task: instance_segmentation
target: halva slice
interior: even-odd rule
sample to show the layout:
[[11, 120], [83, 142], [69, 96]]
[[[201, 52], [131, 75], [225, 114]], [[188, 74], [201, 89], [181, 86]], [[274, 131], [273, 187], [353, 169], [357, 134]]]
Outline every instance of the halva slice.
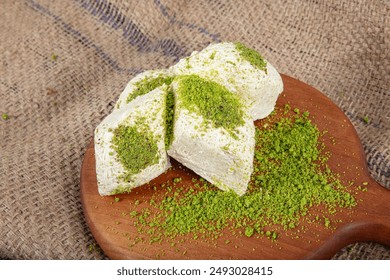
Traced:
[[99, 195], [109, 195], [130, 192], [131, 189], [149, 182], [167, 170], [171, 166], [168, 158], [165, 147], [166, 125], [165, 121], [166, 109], [167, 86], [165, 85], [155, 89], [150, 92], [139, 97], [117, 110], [115, 110], [100, 123], [95, 130], [95, 148], [96, 170]]
[[173, 136], [167, 153], [179, 162], [224, 191], [231, 190], [242, 196], [246, 191], [253, 168], [253, 162], [255, 142], [255, 128], [252, 118], [247, 114], [246, 109], [237, 95], [232, 93], [225, 87], [215, 82], [200, 77], [196, 75], [177, 76], [171, 84], [175, 99], [173, 131]]
[[169, 86], [173, 79], [173, 75], [169, 69], [159, 69], [155, 70], [148, 70], [137, 75], [129, 81], [127, 85], [119, 97], [115, 105], [115, 109], [120, 109], [124, 106], [132, 101], [138, 97], [143, 95], [155, 89], [156, 88], [165, 84]]
[[256, 51], [247, 47], [241, 43], [223, 42], [225, 43], [212, 44], [199, 52], [193, 52], [189, 57], [181, 59], [176, 65], [172, 66], [172, 72], [176, 75], [186, 75], [195, 74], [214, 81], [226, 87], [228, 90], [237, 94], [243, 99], [245, 104], [248, 108], [250, 114], [254, 120], [264, 118], [272, 112], [279, 94], [283, 91], [283, 83], [281, 77], [275, 68], [268, 62]]

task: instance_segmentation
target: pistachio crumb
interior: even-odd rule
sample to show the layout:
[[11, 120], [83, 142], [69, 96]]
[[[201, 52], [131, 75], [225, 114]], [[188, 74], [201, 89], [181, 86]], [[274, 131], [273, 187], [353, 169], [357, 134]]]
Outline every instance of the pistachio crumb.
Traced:
[[4, 120], [8, 120], [9, 119], [9, 115], [7, 113], [3, 113], [2, 116], [3, 121]]

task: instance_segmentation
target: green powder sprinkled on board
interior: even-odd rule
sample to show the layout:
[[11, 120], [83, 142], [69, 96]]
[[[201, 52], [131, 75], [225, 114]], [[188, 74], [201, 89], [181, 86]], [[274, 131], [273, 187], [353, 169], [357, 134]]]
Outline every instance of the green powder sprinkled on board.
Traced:
[[233, 135], [237, 127], [244, 125], [244, 108], [238, 96], [229, 91], [227, 88], [215, 82], [204, 79], [196, 75], [178, 76], [178, 95], [180, 96], [182, 106], [191, 112], [194, 112], [203, 116], [206, 122], [210, 124], [215, 128], [224, 128]]
[[160, 75], [158, 76], [153, 78], [147, 77], [140, 81], [136, 83], [135, 84], [136, 89], [127, 97], [126, 103], [128, 103], [135, 99], [137, 97], [145, 94], [150, 92], [151, 91], [164, 84], [170, 85], [172, 83], [173, 79], [174, 78], [170, 76]]
[[254, 228], [252, 227], [246, 227], [245, 230], [245, 234], [247, 237], [251, 237], [254, 233]]
[[194, 239], [205, 238], [214, 240], [222, 236], [222, 232], [226, 229], [230, 230], [234, 235], [244, 235], [249, 238], [256, 235], [263, 235], [273, 241], [279, 238], [278, 230], [296, 229], [311, 207], [319, 206], [324, 207], [323, 218], [317, 217], [312, 221], [322, 225], [326, 228], [330, 228], [333, 223], [330, 216], [340, 209], [354, 207], [357, 203], [354, 197], [341, 182], [337, 174], [333, 173], [327, 165], [328, 155], [324, 151], [324, 145], [321, 141], [322, 135], [316, 126], [310, 121], [308, 113], [295, 111], [290, 117], [285, 113], [275, 121], [262, 121], [262, 129], [256, 128], [256, 148], [254, 162], [254, 171], [247, 193], [241, 197], [231, 191], [223, 192], [201, 178], [192, 180], [193, 185], [186, 188], [175, 186], [180, 181], [176, 178], [170, 179], [161, 186], [167, 190], [161, 199], [156, 198], [134, 218], [139, 226], [140, 233], [149, 232], [151, 237], [157, 232], [162, 234], [159, 239], [189, 235]]
[[[118, 159], [122, 164], [126, 171], [120, 179], [126, 182], [130, 182], [133, 176], [150, 165], [157, 164], [159, 160], [158, 148], [152, 132], [142, 125], [138, 126], [130, 126], [120, 125], [113, 131], [114, 135], [112, 139], [112, 146], [117, 154]], [[138, 131], [140, 126], [143, 131]]]
[[267, 73], [267, 63], [265, 59], [256, 51], [247, 47], [243, 44], [239, 42], [238, 42], [236, 43], [235, 44], [236, 48], [240, 54], [240, 56], [249, 62], [252, 66], [257, 68]]

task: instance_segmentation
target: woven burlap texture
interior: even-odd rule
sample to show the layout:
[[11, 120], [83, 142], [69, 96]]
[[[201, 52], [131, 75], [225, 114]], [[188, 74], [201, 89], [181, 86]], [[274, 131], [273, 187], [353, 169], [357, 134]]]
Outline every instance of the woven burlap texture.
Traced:
[[[112, 110], [114, 102], [130, 78], [143, 70], [169, 67], [180, 58], [213, 42], [226, 41], [241, 41], [262, 53], [279, 71], [316, 87], [339, 105], [353, 123], [363, 144], [371, 174], [382, 185], [390, 188], [390, 100], [389, 1], [381, 1], [283, 1], [167, 1], [163, 0], [131, 1], [111, 0], [77, 1], [26, 0], [22, 1], [2, 0], [0, 6], [0, 113], [8, 113], [9, 120], [0, 120], [0, 259], [98, 259], [107, 258], [96, 247], [83, 215], [80, 198], [79, 174], [84, 153], [92, 137], [94, 128]], [[333, 258], [339, 259], [390, 259], [390, 249], [375, 243], [358, 243], [345, 248]], [[366, 115], [369, 119], [368, 124], [362, 120]]]

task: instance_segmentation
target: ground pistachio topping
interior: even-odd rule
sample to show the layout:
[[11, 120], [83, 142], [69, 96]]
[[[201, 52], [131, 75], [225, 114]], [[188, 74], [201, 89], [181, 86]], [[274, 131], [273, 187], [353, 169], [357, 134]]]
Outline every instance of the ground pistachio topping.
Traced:
[[215, 128], [223, 128], [233, 135], [235, 135], [236, 129], [238, 127], [244, 125], [244, 108], [238, 96], [231, 92], [225, 87], [217, 83], [200, 77], [196, 75], [178, 76], [178, 93], [180, 96], [182, 102], [182, 106], [191, 112], [195, 112], [203, 117], [205, 121], [205, 125], [211, 124]]
[[111, 192], [111, 195], [113, 195], [127, 193], [131, 193], [131, 192], [133, 188], [133, 187], [126, 185], [119, 185]]
[[143, 80], [139, 81], [135, 84], [136, 89], [127, 97], [126, 103], [128, 103], [135, 99], [137, 97], [145, 94], [151, 91], [164, 84], [170, 85], [173, 81], [173, 77], [169, 76], [166, 76], [162, 74], [158, 76], [153, 78], [149, 77], [144, 78]]
[[147, 167], [158, 163], [159, 157], [157, 142], [153, 134], [142, 118], [136, 121], [136, 125], [130, 126], [121, 124], [113, 131], [112, 146], [117, 155], [117, 159], [123, 166], [126, 171], [127, 172], [120, 177], [121, 181], [130, 182], [133, 176]]
[[[332, 220], [332, 216], [338, 211], [356, 206], [357, 202], [350, 188], [342, 183], [338, 175], [330, 170], [327, 163], [329, 157], [321, 140], [324, 136], [310, 120], [308, 112], [292, 111], [287, 105], [282, 116], [273, 116], [261, 121], [261, 129], [257, 127], [256, 138], [256, 148], [254, 162], [254, 172], [247, 193], [240, 197], [232, 191], [223, 192], [200, 177], [193, 178], [191, 186], [183, 185], [181, 178], [171, 178], [160, 186], [162, 194], [154, 196], [140, 208], [135, 204], [131, 216], [141, 235], [147, 233], [150, 237], [150, 243], [160, 242], [165, 238], [172, 238], [174, 242], [178, 236], [189, 235], [195, 240], [201, 238], [214, 240], [222, 236], [225, 229], [230, 230], [233, 235], [246, 237], [263, 236], [274, 241], [279, 237], [281, 230], [304, 230], [300, 226], [300, 221], [305, 218], [315, 223], [321, 224], [326, 228], [332, 228], [338, 221]], [[323, 210], [318, 214], [309, 214], [309, 208], [321, 205]]]
[[267, 63], [265, 59], [256, 51], [253, 49], [247, 47], [243, 44], [240, 42], [236, 42], [235, 45], [237, 50], [240, 54], [240, 56], [249, 62], [252, 66], [261, 70], [267, 73]]
[[173, 140], [174, 117], [175, 104], [175, 100], [173, 91], [170, 88], [167, 93], [165, 107], [164, 115], [165, 123], [165, 131], [166, 135], [165, 138], [165, 146], [166, 150], [168, 150]]

